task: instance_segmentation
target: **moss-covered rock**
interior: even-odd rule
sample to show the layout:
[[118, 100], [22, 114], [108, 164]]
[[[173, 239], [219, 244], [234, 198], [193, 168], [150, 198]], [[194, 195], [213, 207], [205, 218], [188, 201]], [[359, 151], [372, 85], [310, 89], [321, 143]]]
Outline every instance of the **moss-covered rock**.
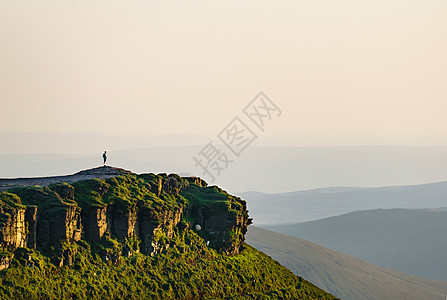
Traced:
[[120, 172], [118, 176], [102, 176], [68, 183], [54, 182], [45, 187], [38, 186], [14, 188], [0, 194], [0, 298], [35, 299], [102, 299], [106, 298], [117, 299], [192, 299], [203, 298], [256, 299], [333, 299], [333, 297], [318, 289], [244, 243], [244, 236], [251, 221], [249, 217], [245, 201], [229, 194], [216, 186], [208, 186], [202, 179], [193, 177], [183, 178], [174, 174], [133, 174], [129, 172]]
[[1, 194], [0, 203], [0, 228], [3, 233], [1, 242], [4, 247], [15, 247], [44, 248], [53, 247], [65, 241], [78, 241], [82, 238], [98, 242], [104, 239], [114, 239], [124, 245], [126, 241], [134, 237], [138, 239], [141, 253], [154, 255], [163, 251], [164, 247], [169, 247], [169, 241], [181, 221], [180, 229], [200, 227], [202, 231], [198, 232], [208, 243], [210, 247], [229, 254], [237, 254], [242, 248], [245, 233], [250, 220], [247, 213], [245, 201], [230, 195], [217, 187], [209, 187], [201, 178], [182, 178], [175, 174], [138, 174], [127, 173], [122, 175], [108, 178], [83, 180], [70, 183], [53, 183], [46, 187], [31, 187], [15, 188]]

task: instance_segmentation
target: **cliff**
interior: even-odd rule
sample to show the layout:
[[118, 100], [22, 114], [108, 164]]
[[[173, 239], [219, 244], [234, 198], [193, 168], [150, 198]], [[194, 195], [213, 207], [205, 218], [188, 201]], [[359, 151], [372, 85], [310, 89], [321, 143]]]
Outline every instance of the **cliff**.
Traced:
[[[70, 298], [83, 298], [139, 299], [139, 293], [144, 293], [144, 298], [154, 299], [165, 298], [190, 299], [249, 295], [254, 299], [333, 299], [335, 298], [305, 281], [244, 243], [247, 227], [251, 223], [245, 201], [229, 194], [216, 186], [208, 186], [206, 182], [197, 177], [183, 177], [173, 174], [136, 174], [120, 169], [102, 167], [67, 176], [8, 180], [9, 189], [0, 193], [0, 297], [33, 299]], [[40, 182], [43, 186], [27, 186], [30, 182]]]
[[[18, 247], [39, 248], [45, 249], [52, 246], [83, 239], [97, 241], [111, 239], [123, 244], [122, 252], [114, 255], [128, 255], [129, 250], [125, 243], [136, 237], [140, 242], [139, 247], [133, 250], [152, 255], [159, 253], [168, 247], [175, 230], [192, 228], [207, 241], [210, 247], [230, 255], [238, 254], [243, 246], [244, 236], [251, 221], [248, 217], [245, 201], [230, 195], [216, 187], [207, 187], [207, 183], [198, 178], [182, 178], [177, 175], [156, 174], [144, 174], [138, 175], [127, 172], [125, 174], [105, 179], [98, 178], [65, 183], [51, 183], [46, 187], [26, 187], [14, 188], [0, 194], [0, 249], [11, 251]], [[97, 176], [102, 174], [95, 170], [92, 174], [84, 171], [84, 176]], [[109, 167], [104, 167], [104, 176], [111, 173]], [[66, 255], [61, 254], [58, 259], [62, 265]]]

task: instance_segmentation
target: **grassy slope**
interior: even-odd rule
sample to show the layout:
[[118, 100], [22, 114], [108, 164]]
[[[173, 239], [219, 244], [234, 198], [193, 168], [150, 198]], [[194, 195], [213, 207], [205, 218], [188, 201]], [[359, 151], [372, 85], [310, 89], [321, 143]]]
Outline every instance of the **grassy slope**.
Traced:
[[444, 299], [447, 288], [447, 283], [417, 277], [385, 269], [359, 259], [325, 248], [313, 243], [289, 236], [250, 226], [247, 236], [247, 243], [271, 256], [289, 269], [322, 288], [345, 300], [372, 299], [380, 300], [387, 299], [413, 299], [417, 300], [424, 299]]
[[[190, 230], [175, 236], [177, 246], [160, 255], [152, 257], [140, 254], [125, 258], [116, 264], [105, 262], [95, 252], [95, 246], [82, 241], [72, 246], [77, 253], [73, 267], [56, 267], [50, 263], [48, 258], [35, 251], [23, 248], [16, 251], [16, 259], [11, 268], [0, 272], [0, 299], [64, 299], [68, 298], [81, 299], [142, 299], [186, 299], [209, 298], [248, 299], [334, 299], [334, 297], [321, 290], [308, 282], [294, 275], [287, 269], [264, 254], [248, 246], [240, 256], [226, 256], [206, 247], [203, 240]], [[30, 254], [32, 267], [28, 266], [28, 255]]]

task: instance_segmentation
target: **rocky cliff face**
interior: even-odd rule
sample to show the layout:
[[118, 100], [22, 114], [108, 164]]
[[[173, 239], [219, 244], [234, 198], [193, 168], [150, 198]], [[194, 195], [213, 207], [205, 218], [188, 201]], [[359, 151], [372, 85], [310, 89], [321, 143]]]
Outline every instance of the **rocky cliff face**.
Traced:
[[26, 246], [26, 236], [25, 214], [26, 210], [22, 208], [6, 206], [2, 206], [0, 209], [0, 225], [0, 242], [2, 246], [10, 246], [13, 248], [22, 247]]
[[251, 219], [248, 218], [246, 202], [238, 198], [227, 194], [217, 186], [205, 188], [201, 188], [197, 185], [192, 185], [189, 189], [184, 192], [185, 196], [194, 200], [189, 212], [194, 219], [194, 223], [200, 227], [201, 235], [208, 241], [211, 247], [221, 250], [230, 255], [239, 253], [242, 249], [244, 238], [248, 225], [251, 224]]
[[14, 250], [19, 247], [37, 248], [43, 251], [53, 249], [51, 254], [54, 262], [58, 265], [71, 265], [75, 252], [69, 245], [82, 239], [94, 243], [112, 245], [103, 251], [104, 259], [118, 260], [120, 255], [128, 256], [135, 252], [140, 252], [150, 255], [155, 255], [176, 244], [172, 241], [178, 231], [192, 229], [207, 242], [210, 247], [230, 255], [238, 254], [242, 249], [246, 230], [251, 221], [248, 217], [245, 201], [230, 195], [216, 187], [207, 187], [207, 183], [198, 178], [182, 178], [177, 175], [156, 174], [146, 174], [138, 175], [127, 172], [117, 177], [83, 180], [70, 183], [53, 183], [46, 187], [26, 187], [14, 188], [0, 194], [0, 253], [12, 253], [1, 255], [0, 269], [9, 266]]

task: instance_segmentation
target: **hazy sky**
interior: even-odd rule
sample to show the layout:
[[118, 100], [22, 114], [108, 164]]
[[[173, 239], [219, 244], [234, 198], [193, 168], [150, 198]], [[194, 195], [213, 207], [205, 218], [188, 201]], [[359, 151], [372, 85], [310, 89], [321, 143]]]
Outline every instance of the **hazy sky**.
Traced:
[[355, 143], [355, 137], [377, 136], [377, 143], [404, 137], [427, 139], [432, 143], [447, 144], [447, 0], [342, 1], [327, 0], [305, 1], [93, 1], [24, 1], [0, 0], [0, 131], [95, 132], [124, 135], [149, 135], [179, 133], [215, 135], [260, 91], [264, 91], [283, 111], [282, 116], [268, 125], [268, 136], [329, 136]]

